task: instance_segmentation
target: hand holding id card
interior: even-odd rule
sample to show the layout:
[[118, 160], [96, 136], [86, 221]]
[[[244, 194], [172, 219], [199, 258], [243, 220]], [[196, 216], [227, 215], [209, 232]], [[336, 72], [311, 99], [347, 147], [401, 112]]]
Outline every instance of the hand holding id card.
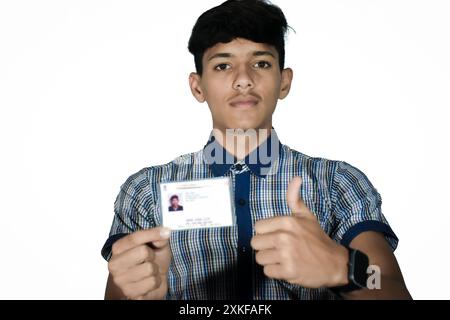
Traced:
[[200, 180], [160, 183], [160, 195], [162, 218], [162, 225], [172, 230], [177, 230], [231, 226], [235, 224], [235, 217], [233, 203], [233, 198], [232, 181], [230, 177], [220, 177]]

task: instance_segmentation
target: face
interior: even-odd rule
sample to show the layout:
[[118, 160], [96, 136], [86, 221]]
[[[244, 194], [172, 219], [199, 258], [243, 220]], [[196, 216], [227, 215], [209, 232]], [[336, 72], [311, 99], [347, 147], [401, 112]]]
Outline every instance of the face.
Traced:
[[173, 198], [171, 201], [171, 205], [174, 206], [178, 206], [178, 199], [177, 198]]
[[288, 95], [292, 79], [292, 69], [286, 69], [281, 72], [279, 67], [278, 54], [275, 47], [238, 38], [228, 43], [219, 43], [207, 50], [203, 57], [203, 72], [201, 76], [195, 73], [190, 74], [190, 84], [193, 95], [200, 102], [207, 102], [210, 109], [213, 121], [213, 127], [222, 131], [226, 129], [272, 129], [272, 115], [275, 109], [278, 99], [283, 99]]

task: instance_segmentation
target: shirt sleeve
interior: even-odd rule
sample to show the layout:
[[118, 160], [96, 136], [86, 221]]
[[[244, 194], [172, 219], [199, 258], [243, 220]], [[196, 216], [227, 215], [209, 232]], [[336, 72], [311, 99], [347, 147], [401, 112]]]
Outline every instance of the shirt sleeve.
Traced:
[[145, 169], [129, 177], [121, 187], [114, 204], [114, 216], [108, 239], [105, 243], [101, 251], [103, 258], [108, 261], [111, 257], [111, 251], [113, 243], [126, 235], [138, 230], [150, 228], [155, 226], [155, 222], [153, 218], [154, 204], [152, 195], [146, 174]]
[[378, 192], [363, 172], [356, 168], [345, 162], [341, 161], [337, 165], [333, 181], [331, 196], [333, 207], [333, 216], [335, 219], [335, 224], [332, 236], [335, 240], [344, 245], [349, 245], [352, 240], [361, 233], [367, 231], [374, 231], [382, 233], [394, 252], [398, 244], [398, 239], [386, 219], [381, 210], [382, 199]]

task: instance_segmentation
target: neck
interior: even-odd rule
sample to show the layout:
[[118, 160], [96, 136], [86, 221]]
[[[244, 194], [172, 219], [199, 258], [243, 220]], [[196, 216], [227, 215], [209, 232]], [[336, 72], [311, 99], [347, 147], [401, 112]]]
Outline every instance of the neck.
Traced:
[[213, 128], [213, 134], [217, 142], [225, 149], [239, 160], [243, 159], [260, 145], [265, 142], [268, 137], [270, 137], [271, 132], [272, 128], [250, 129], [223, 129]]

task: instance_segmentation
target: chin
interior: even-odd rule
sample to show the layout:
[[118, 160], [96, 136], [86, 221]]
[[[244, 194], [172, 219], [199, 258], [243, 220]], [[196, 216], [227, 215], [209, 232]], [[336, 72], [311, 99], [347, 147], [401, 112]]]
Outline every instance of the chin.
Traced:
[[226, 127], [229, 129], [240, 129], [245, 131], [251, 129], [257, 129], [261, 128], [261, 126], [260, 124], [245, 122], [241, 122], [243, 123], [236, 123]]
[[251, 129], [255, 129], [266, 128], [267, 126], [267, 122], [262, 119], [258, 119], [258, 117], [248, 117], [240, 116], [242, 117], [237, 117], [229, 118], [224, 121], [215, 121], [216, 127], [219, 128], [232, 129], [237, 130], [235, 129], [240, 129], [245, 131]]

